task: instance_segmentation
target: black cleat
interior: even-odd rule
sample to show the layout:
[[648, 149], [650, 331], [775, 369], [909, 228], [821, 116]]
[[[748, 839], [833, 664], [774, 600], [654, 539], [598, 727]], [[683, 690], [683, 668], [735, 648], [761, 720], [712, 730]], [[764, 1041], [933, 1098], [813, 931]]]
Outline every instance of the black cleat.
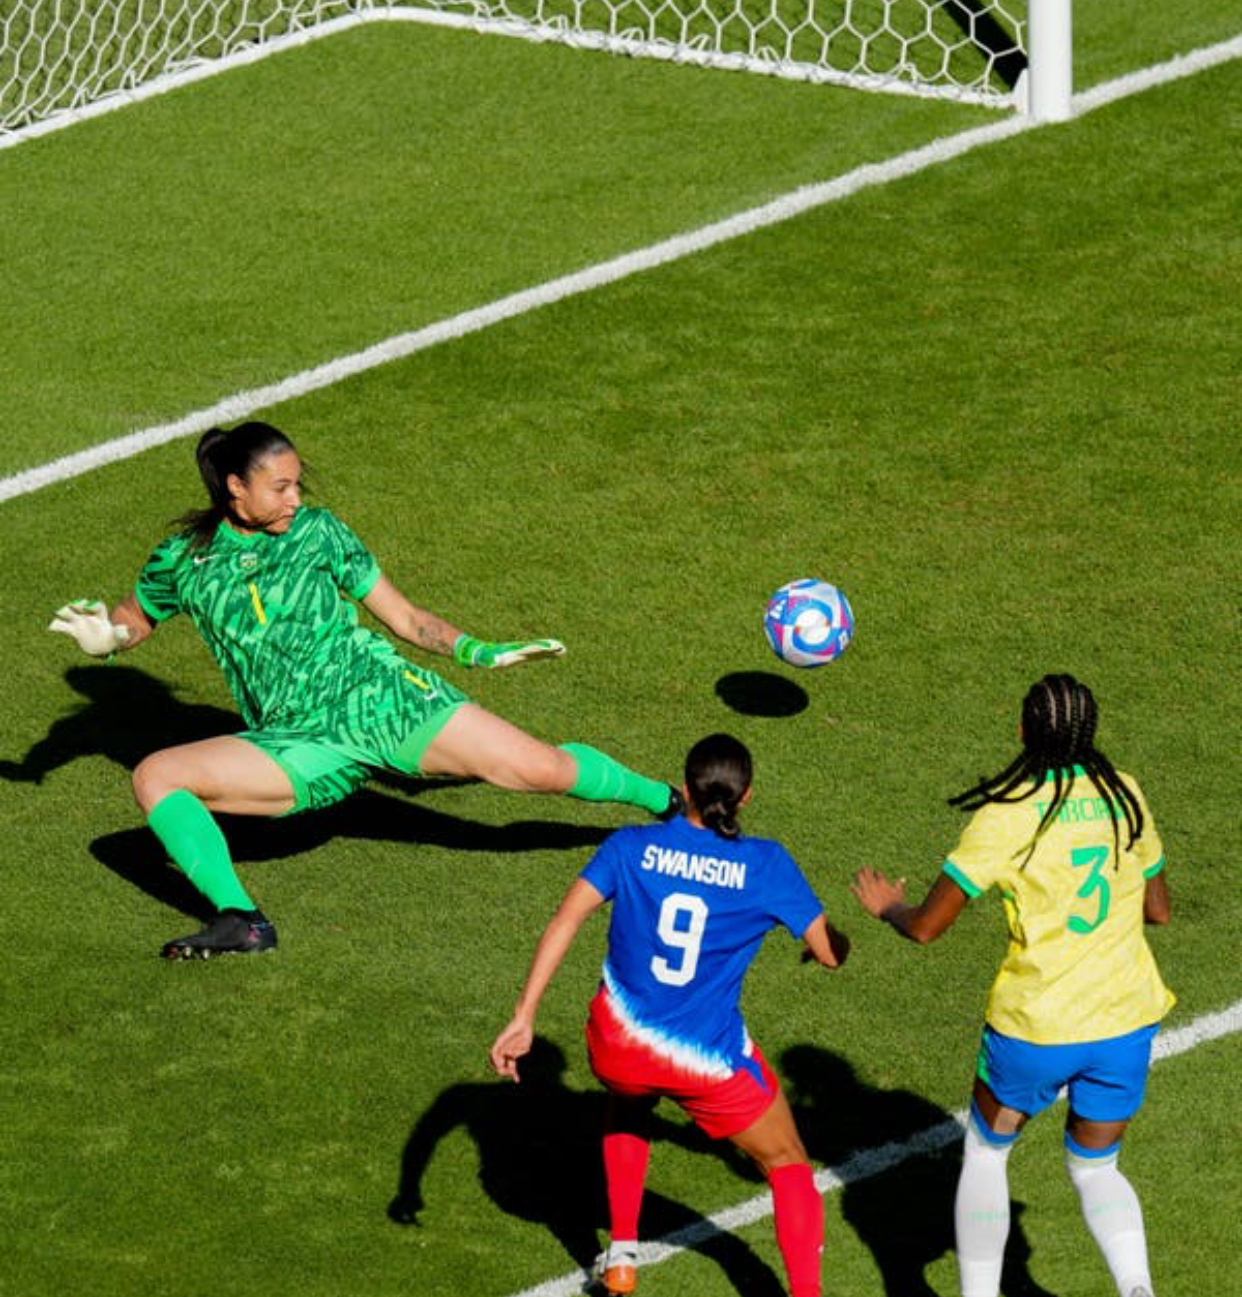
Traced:
[[669, 785], [669, 800], [666, 808], [655, 817], [662, 822], [670, 821], [686, 811], [685, 801], [680, 790], [673, 785]]
[[261, 953], [277, 946], [277, 934], [274, 926], [261, 912], [224, 908], [210, 924], [199, 932], [169, 941], [162, 947], [161, 956], [168, 960], [208, 959], [218, 955], [236, 953], [240, 954]]

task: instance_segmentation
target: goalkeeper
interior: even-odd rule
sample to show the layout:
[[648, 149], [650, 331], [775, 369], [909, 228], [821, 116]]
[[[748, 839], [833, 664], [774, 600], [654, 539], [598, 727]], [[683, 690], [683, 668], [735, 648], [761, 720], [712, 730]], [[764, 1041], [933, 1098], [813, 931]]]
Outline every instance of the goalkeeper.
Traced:
[[443, 678], [403, 659], [384, 636], [358, 625], [356, 599], [399, 639], [467, 666], [503, 667], [564, 652], [555, 639], [499, 644], [478, 640], [412, 603], [383, 575], [376, 560], [354, 533], [326, 509], [301, 507], [299, 456], [287, 436], [268, 424], [252, 421], [229, 430], [211, 429], [200, 439], [196, 458], [210, 503], [178, 520], [179, 531], [160, 542], [140, 573], [134, 592], [109, 612], [101, 602], [81, 600], [59, 609], [49, 629], [71, 635], [86, 653], [99, 657], [134, 648], [175, 613], [189, 614], [223, 671], [246, 726], [241, 732], [168, 748], [147, 756], [132, 772], [135, 798], [170, 857], [216, 908], [217, 916], [203, 930], [165, 943], [162, 954], [169, 959], [207, 958], [224, 952], [259, 952], [277, 945], [275, 928], [256, 905], [234, 870], [228, 844], [212, 813], [276, 816], [328, 806], [350, 795], [380, 768], [412, 775], [472, 777], [504, 788], [631, 804], [663, 818], [681, 808], [676, 792], [584, 744], [549, 745], [488, 712]]

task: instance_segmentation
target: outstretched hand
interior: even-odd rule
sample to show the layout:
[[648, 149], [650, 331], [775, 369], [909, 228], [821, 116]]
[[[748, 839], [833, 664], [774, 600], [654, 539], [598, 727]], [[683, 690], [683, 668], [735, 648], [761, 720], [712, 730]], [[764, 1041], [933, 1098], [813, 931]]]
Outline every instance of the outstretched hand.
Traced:
[[511, 1078], [516, 1082], [520, 1081], [517, 1064], [519, 1059], [529, 1053], [533, 1042], [533, 1027], [528, 1023], [515, 1017], [497, 1037], [490, 1051], [490, 1059], [494, 1068], [499, 1075]]
[[68, 604], [58, 609], [49, 625], [47, 630], [70, 635], [84, 652], [91, 656], [100, 657], [108, 656], [129, 642], [130, 634], [129, 627], [112, 624], [105, 604], [98, 600], [81, 599]]
[[554, 639], [542, 639], [531, 641], [501, 642], [487, 642], [463, 634], [454, 646], [454, 656], [457, 661], [468, 667], [502, 668], [528, 661], [560, 656], [565, 652], [564, 644]]
[[892, 882], [881, 871], [866, 865], [856, 873], [850, 889], [867, 912], [880, 919], [892, 906], [905, 904], [905, 878]]

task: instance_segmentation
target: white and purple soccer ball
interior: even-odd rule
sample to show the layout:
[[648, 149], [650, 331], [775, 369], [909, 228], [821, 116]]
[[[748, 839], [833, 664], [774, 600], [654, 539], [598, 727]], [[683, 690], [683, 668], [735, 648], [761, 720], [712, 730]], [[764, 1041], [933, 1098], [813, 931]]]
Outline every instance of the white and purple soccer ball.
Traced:
[[843, 652], [852, 639], [854, 627], [853, 613], [844, 593], [828, 582], [813, 577], [788, 582], [774, 593], [768, 603], [764, 619], [765, 633], [776, 655], [787, 663], [800, 667], [818, 666], [834, 660]]

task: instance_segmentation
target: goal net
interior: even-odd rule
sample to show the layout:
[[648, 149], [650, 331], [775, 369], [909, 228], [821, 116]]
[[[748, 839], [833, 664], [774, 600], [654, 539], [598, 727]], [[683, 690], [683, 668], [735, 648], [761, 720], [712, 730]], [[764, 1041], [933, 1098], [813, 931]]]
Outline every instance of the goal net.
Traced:
[[89, 0], [5, 0], [0, 13], [0, 138], [137, 93], [157, 84], [361, 22], [397, 19], [466, 27], [637, 55], [1005, 107], [1016, 103], [1015, 87], [1026, 66], [1027, 0]]

